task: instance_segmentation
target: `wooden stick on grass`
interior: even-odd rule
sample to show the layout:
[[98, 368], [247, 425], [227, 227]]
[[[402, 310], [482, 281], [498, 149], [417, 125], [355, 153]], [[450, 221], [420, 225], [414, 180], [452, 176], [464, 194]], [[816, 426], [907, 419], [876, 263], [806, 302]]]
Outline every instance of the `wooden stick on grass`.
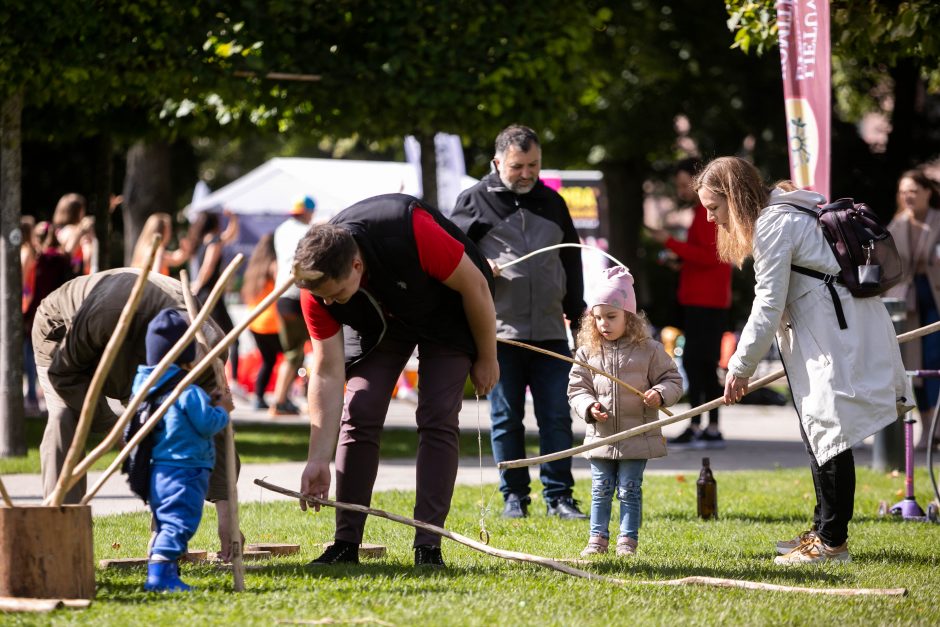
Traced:
[[[501, 470], [536, 465], [576, 455], [580, 453], [639, 435], [658, 428], [696, 416], [710, 410], [724, 405], [723, 397], [720, 397], [678, 415], [652, 422], [576, 447], [550, 454], [529, 458], [501, 462], [496, 465]], [[905, 343], [936, 332], [940, 331], [940, 322], [936, 322], [897, 336], [898, 343]], [[748, 394], [769, 384], [785, 375], [785, 369], [780, 369], [748, 385]]]
[[293, 284], [293, 273], [286, 282], [277, 287], [259, 303], [255, 307], [242, 322], [231, 331], [201, 360], [192, 369], [169, 395], [164, 402], [125, 446], [95, 484], [88, 492], [82, 500], [82, 504], [87, 504], [101, 488], [114, 472], [119, 469], [124, 460], [130, 453], [150, 432], [166, 412], [187, 387], [196, 381], [212, 364], [212, 360], [217, 359], [246, 328], [256, 318]]
[[907, 592], [905, 588], [871, 589], [794, 587], [743, 580], [696, 576], [662, 581], [632, 581], [614, 578], [575, 568], [561, 562], [540, 556], [494, 548], [441, 527], [384, 511], [359, 505], [339, 502], [307, 496], [295, 491], [272, 484], [256, 478], [253, 482], [260, 487], [305, 501], [313, 505], [325, 506], [379, 517], [423, 530], [459, 543], [483, 553], [504, 559], [539, 565], [578, 577], [611, 583], [622, 586], [632, 584], [668, 586], [699, 585], [703, 586], [784, 592], [799, 592], [818, 595], [851, 596], [905, 596]]
[[[231, 415], [225, 427], [226, 465], [226, 476], [228, 492], [228, 500], [231, 543], [231, 558], [233, 577], [233, 588], [235, 592], [242, 592], [244, 588], [244, 566], [242, 556], [238, 506], [236, 455]], [[194, 298], [186, 271], [182, 270], [179, 275], [183, 288], [183, 295], [191, 320], [197, 316], [197, 306]], [[219, 390], [226, 390], [228, 387], [221, 358], [213, 361], [213, 369]], [[208, 341], [201, 329], [196, 332], [196, 338], [208, 348]]]
[[182, 351], [193, 339], [196, 333], [209, 316], [213, 307], [224, 292], [225, 284], [243, 260], [243, 255], [237, 255], [222, 273], [215, 287], [208, 297], [205, 308], [195, 319], [191, 319], [190, 327], [186, 332], [154, 369], [131, 400], [124, 411], [103, 441], [88, 454], [77, 466], [72, 474], [66, 489], [68, 490], [84, 476], [95, 462], [114, 448], [123, 435], [124, 428], [136, 411], [142, 401]]
[[[577, 365], [584, 367], [599, 375], [603, 376], [620, 385], [636, 396], [644, 398], [643, 392], [618, 378], [611, 375], [584, 362], [567, 357], [558, 353], [513, 340], [497, 338], [497, 342], [518, 347], [523, 348], [547, 355]], [[666, 407], [661, 407], [657, 409], [668, 416], [674, 416]]]
[[60, 506], [64, 501], [69, 488], [69, 481], [80, 457], [84, 454], [87, 439], [97, 407], [100, 393], [118, 353], [122, 347], [147, 283], [148, 276], [162, 239], [157, 233], [153, 238], [145, 266], [141, 269], [129, 295], [129, 300], [124, 304], [113, 334], [108, 341], [91, 380], [73, 437], [54, 488], [44, 501], [45, 505]]

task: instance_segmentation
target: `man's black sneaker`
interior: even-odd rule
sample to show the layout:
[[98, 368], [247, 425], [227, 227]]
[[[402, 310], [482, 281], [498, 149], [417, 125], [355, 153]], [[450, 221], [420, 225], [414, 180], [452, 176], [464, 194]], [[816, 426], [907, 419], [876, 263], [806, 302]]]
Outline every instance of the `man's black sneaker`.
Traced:
[[525, 518], [527, 515], [527, 508], [531, 499], [527, 496], [523, 497], [516, 494], [509, 493], [506, 497], [502, 517], [512, 519]]
[[701, 430], [689, 427], [678, 436], [667, 439], [667, 444], [672, 445], [690, 446], [696, 441], [700, 434]]
[[414, 547], [414, 556], [415, 566], [427, 566], [441, 568], [445, 567], [440, 547], [428, 545], [422, 545]]
[[337, 564], [359, 564], [358, 544], [344, 541], [337, 541], [325, 549], [323, 554], [313, 561], [309, 562], [308, 566], [323, 566]]
[[557, 516], [562, 519], [586, 519], [589, 517], [581, 512], [578, 507], [578, 501], [570, 497], [561, 497], [550, 499], [547, 503], [547, 515], [552, 516]]

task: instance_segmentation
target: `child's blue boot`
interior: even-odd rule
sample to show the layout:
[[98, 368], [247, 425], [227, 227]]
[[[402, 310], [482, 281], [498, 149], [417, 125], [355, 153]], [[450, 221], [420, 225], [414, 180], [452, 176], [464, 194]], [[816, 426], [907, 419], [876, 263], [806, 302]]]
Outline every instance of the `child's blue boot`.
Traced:
[[191, 587], [180, 580], [178, 574], [178, 565], [176, 561], [154, 561], [152, 560], [148, 562], [148, 575], [144, 588], [146, 591], [165, 592], [181, 592], [190, 591]]

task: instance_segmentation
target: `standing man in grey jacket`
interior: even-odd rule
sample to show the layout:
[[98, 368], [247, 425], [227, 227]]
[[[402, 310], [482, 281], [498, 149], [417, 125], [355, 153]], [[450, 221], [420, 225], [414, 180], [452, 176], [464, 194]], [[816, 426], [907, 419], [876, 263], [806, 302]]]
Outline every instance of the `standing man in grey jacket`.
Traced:
[[[503, 130], [495, 140], [494, 171], [459, 196], [451, 219], [476, 243], [494, 270], [498, 338], [520, 341], [571, 357], [563, 318], [567, 318], [575, 333], [585, 307], [580, 249], [570, 247], [552, 250], [500, 272], [499, 267], [527, 254], [552, 245], [580, 242], [564, 199], [540, 181], [541, 149], [537, 134], [528, 127], [513, 125]], [[497, 462], [525, 457], [524, 425], [526, 387], [531, 390], [539, 432], [541, 455], [572, 447], [572, 425], [566, 395], [570, 366], [566, 362], [522, 348], [499, 343], [497, 351], [501, 377], [490, 394], [492, 451]], [[540, 477], [548, 514], [567, 519], [586, 519], [572, 496], [573, 480], [570, 457], [540, 465]], [[527, 468], [505, 470], [501, 477], [500, 488], [505, 501], [503, 517], [525, 518], [530, 502], [530, 480]]]

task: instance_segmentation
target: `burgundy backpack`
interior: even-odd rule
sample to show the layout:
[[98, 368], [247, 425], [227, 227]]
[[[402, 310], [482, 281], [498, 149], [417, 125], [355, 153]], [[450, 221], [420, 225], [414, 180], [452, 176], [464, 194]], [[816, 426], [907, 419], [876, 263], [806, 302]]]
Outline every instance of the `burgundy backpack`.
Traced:
[[841, 329], [847, 328], [840, 302], [832, 282], [843, 284], [855, 297], [863, 298], [877, 296], [899, 283], [903, 277], [902, 261], [892, 236], [871, 208], [864, 203], [856, 203], [850, 198], [843, 198], [823, 206], [817, 211], [794, 205], [790, 205], [817, 218], [824, 235], [840, 267], [838, 277], [795, 265], [790, 266], [793, 271], [823, 280], [829, 288], [834, 304]]

